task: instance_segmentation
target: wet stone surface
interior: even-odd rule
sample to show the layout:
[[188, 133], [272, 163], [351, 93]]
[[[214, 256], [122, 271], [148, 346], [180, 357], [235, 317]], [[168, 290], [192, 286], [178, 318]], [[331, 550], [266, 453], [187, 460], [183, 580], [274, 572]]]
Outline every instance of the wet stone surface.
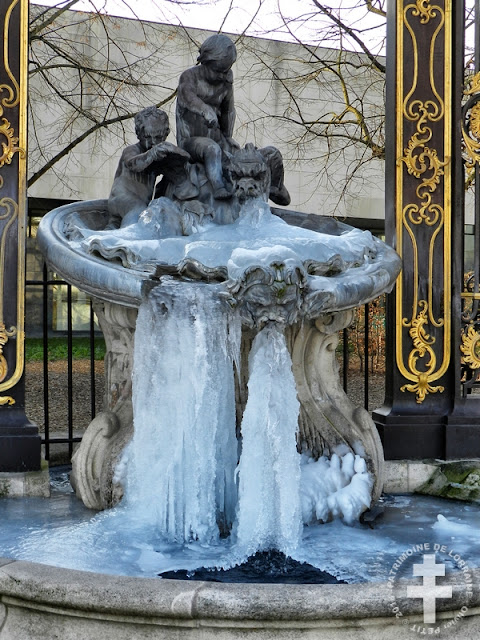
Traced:
[[299, 562], [278, 551], [270, 550], [269, 551], [257, 552], [241, 565], [226, 570], [220, 569], [210, 569], [200, 568], [193, 571], [169, 571], [158, 575], [163, 578], [200, 581], [238, 583], [271, 583], [294, 584], [341, 584], [346, 582], [336, 578], [332, 575], [304, 562]]

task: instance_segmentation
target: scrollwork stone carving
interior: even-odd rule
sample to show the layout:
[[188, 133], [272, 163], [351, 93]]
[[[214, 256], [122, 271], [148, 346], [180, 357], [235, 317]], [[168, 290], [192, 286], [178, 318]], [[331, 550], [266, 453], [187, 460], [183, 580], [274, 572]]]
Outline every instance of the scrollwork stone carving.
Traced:
[[292, 347], [292, 361], [298, 396], [301, 405], [299, 427], [299, 448], [310, 453], [313, 457], [317, 458], [326, 452], [332, 453], [338, 450], [345, 452], [349, 450], [365, 458], [370, 471], [375, 479], [372, 500], [377, 500], [383, 488], [383, 450], [376, 427], [367, 411], [354, 405], [345, 393], [341, 385], [338, 373], [339, 367], [335, 354], [339, 339], [339, 331], [349, 325], [353, 318], [353, 311], [346, 311], [319, 317], [315, 320], [289, 328]]
[[133, 414], [131, 390], [131, 381], [133, 361], [133, 341], [137, 310], [127, 307], [97, 300], [93, 305], [106, 342], [105, 373], [106, 388], [105, 409], [91, 422], [72, 460], [72, 482], [77, 494], [88, 508], [103, 509], [116, 505], [123, 495], [122, 485], [114, 480], [114, 474], [120, 455], [133, 434]]

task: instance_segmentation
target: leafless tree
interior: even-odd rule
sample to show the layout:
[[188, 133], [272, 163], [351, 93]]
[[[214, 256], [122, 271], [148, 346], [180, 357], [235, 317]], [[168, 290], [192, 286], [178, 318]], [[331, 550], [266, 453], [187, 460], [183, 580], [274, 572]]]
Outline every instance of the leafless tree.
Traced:
[[[287, 151], [290, 160], [323, 167], [320, 175], [310, 177], [325, 191], [331, 189], [341, 194], [363, 187], [370, 177], [378, 183], [385, 151], [385, 64], [386, 0], [352, 0], [323, 3], [318, 0], [309, 0], [302, 15], [293, 15], [287, 1], [278, 0], [278, 9], [282, 24], [268, 35], [289, 39], [297, 45], [280, 60], [278, 56], [278, 49], [267, 43], [250, 43], [250, 53], [257, 59], [252, 70], [254, 78], [270, 79], [271, 90], [281, 95], [275, 114], [278, 146]], [[258, 127], [273, 116], [265, 112], [255, 123]]]
[[[165, 60], [164, 45], [171, 35], [163, 26], [136, 20], [129, 43], [118, 39], [118, 20], [96, 11], [88, 13], [73, 11], [79, 0], [66, 0], [51, 8], [32, 5], [30, 25], [30, 169], [29, 186], [33, 184], [49, 170], [55, 171], [59, 180], [64, 180], [68, 163], [85, 140], [93, 138], [99, 147], [109, 145], [110, 138], [103, 135], [106, 129], [121, 138], [132, 127], [129, 121], [138, 108], [146, 103], [167, 104], [174, 99], [178, 67], [174, 59]], [[381, 158], [383, 154], [383, 136], [382, 93], [384, 70], [382, 57], [372, 52], [365, 38], [372, 30], [357, 12], [357, 26], [350, 25], [351, 11], [331, 3], [327, 6], [315, 0], [309, 0], [304, 15], [291, 15], [278, 5], [281, 24], [271, 36], [287, 37], [302, 48], [278, 63], [276, 48], [271, 54], [268, 43], [260, 48], [247, 39], [239, 38], [243, 45], [250, 48], [258, 62], [253, 70], [278, 90], [279, 86], [283, 89], [283, 109], [273, 115], [283, 132], [278, 142], [289, 147], [291, 159], [320, 156], [326, 160], [335, 155], [345, 157], [345, 149], [353, 144], [364, 150], [356, 155], [352, 174], [370, 157]], [[384, 0], [357, 0], [356, 5], [364, 5], [367, 13], [384, 15]], [[307, 21], [315, 26], [314, 40], [303, 41], [297, 27]], [[262, 117], [271, 118], [272, 114], [256, 114], [251, 123], [245, 111], [243, 125], [246, 130], [260, 127]], [[334, 109], [316, 114], [319, 90]], [[185, 47], [195, 47], [186, 30], [181, 30]], [[324, 138], [326, 145], [314, 145], [316, 138]], [[370, 77], [367, 85], [364, 80], [366, 74]], [[347, 48], [359, 50], [352, 54]]]
[[[91, 148], [92, 137], [99, 147], [111, 144], [111, 137], [103, 135], [107, 130], [121, 140], [131, 128], [130, 119], [146, 101], [159, 106], [171, 102], [175, 94], [177, 69], [173, 70], [174, 60], [166, 60], [162, 54], [163, 44], [173, 34], [169, 31], [139, 20], [131, 22], [131, 41], [127, 42], [119, 31], [119, 20], [105, 15], [99, 11], [85, 12], [71, 11], [79, 0], [69, 0], [50, 8], [32, 4], [30, 13], [29, 82], [29, 162], [30, 168], [29, 187], [51, 169], [60, 181], [65, 179], [65, 168], [84, 141], [88, 140]], [[182, 37], [188, 47], [188, 33], [182, 29]]]

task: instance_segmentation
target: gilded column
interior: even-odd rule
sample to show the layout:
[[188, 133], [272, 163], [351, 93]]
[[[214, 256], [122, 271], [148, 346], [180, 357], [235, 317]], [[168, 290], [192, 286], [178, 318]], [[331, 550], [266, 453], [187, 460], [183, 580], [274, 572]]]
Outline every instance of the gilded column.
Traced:
[[446, 424], [454, 402], [455, 390], [454, 362], [457, 357], [457, 338], [454, 328], [457, 309], [453, 284], [453, 262], [461, 247], [456, 238], [454, 215], [461, 198], [458, 188], [457, 160], [460, 156], [459, 127], [460, 91], [462, 79], [458, 78], [459, 66], [455, 61], [464, 51], [458, 45], [463, 3], [452, 0], [397, 0], [389, 3], [387, 43], [387, 145], [386, 230], [387, 240], [403, 258], [403, 269], [389, 302], [388, 323], [387, 391], [385, 405], [373, 414], [384, 444], [386, 458], [444, 458], [446, 454]]
[[26, 194], [27, 98], [28, 0], [0, 0], [1, 27], [3, 31], [3, 43], [0, 68], [0, 140], [1, 144], [0, 167], [0, 472], [35, 470], [40, 469], [40, 440], [37, 427], [29, 423], [25, 415], [24, 391], [25, 233], [27, 211]]

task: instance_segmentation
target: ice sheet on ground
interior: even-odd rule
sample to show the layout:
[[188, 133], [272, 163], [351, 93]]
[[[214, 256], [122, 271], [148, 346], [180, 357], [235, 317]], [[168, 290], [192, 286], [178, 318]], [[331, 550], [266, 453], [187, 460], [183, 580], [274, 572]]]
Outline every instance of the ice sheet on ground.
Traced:
[[[51, 499], [31, 498], [20, 500], [0, 500], [0, 556], [29, 560], [59, 566], [106, 573], [152, 577], [163, 571], [178, 569], [192, 570], [200, 566], [222, 565], [226, 567], [232, 562], [232, 549], [228, 540], [221, 540], [208, 548], [196, 543], [184, 546], [162, 545], [144, 525], [129, 521], [122, 512], [97, 514], [92, 520], [92, 512], [84, 507], [73, 494], [54, 495]], [[348, 526], [339, 521], [305, 527], [302, 540], [294, 556], [298, 561], [306, 561], [340, 578], [353, 582], [385, 581], [395, 559], [411, 545], [427, 542], [449, 546], [473, 567], [480, 565], [480, 506], [422, 496], [387, 496], [385, 500], [385, 514], [370, 526], [359, 524]], [[446, 532], [435, 527], [438, 514], [464, 527], [464, 531]], [[414, 522], [419, 513], [428, 524]], [[93, 545], [87, 551], [86, 543]]]
[[467, 524], [450, 519], [441, 514], [438, 514], [437, 519], [433, 526], [434, 529], [440, 532], [454, 536], [460, 535], [461, 536], [471, 536], [477, 538], [480, 532], [474, 530]]

